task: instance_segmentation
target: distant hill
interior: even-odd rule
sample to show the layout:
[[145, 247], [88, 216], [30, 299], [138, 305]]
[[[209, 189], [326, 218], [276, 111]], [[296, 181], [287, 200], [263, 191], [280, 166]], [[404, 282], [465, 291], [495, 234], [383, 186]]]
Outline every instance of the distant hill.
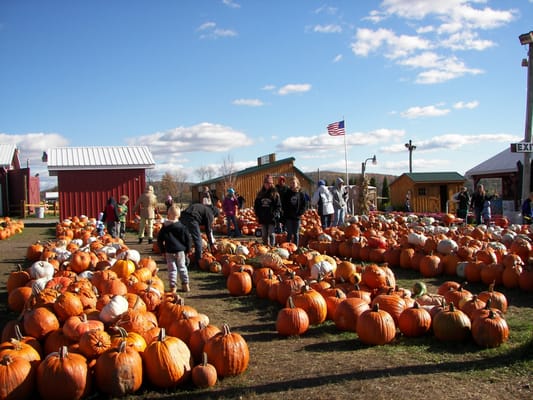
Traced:
[[[327, 185], [333, 185], [337, 177], [340, 177], [344, 180], [346, 180], [346, 176], [345, 172], [326, 171], [314, 172], [305, 172], [308, 176], [316, 182], [320, 179], [325, 180]], [[373, 178], [375, 179], [378, 192], [378, 195], [381, 195], [381, 192], [384, 178], [386, 177], [389, 185], [393, 181], [398, 177], [398, 175], [376, 174], [367, 172], [366, 175], [369, 180]], [[350, 184], [358, 184], [361, 174], [360, 172], [358, 173], [349, 173]]]

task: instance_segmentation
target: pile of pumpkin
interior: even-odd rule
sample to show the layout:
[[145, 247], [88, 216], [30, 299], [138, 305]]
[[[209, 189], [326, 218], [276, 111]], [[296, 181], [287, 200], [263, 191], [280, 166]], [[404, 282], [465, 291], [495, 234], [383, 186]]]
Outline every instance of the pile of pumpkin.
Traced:
[[15, 220], [8, 217], [0, 217], [0, 240], [5, 240], [16, 234], [22, 233], [24, 228], [24, 222], [20, 220]]
[[[218, 378], [240, 374], [247, 369], [249, 354], [247, 343], [241, 335], [231, 331], [227, 325], [220, 327], [210, 324], [208, 316], [186, 304], [179, 295], [165, 291], [164, 284], [158, 275], [155, 260], [149, 257], [141, 258], [138, 251], [127, 248], [121, 241], [106, 235], [100, 238], [92, 236], [91, 224], [76, 222], [77, 227], [58, 225], [58, 240], [45, 243], [32, 243], [27, 250], [28, 268], [20, 267], [9, 275], [7, 283], [8, 307], [19, 315], [4, 325], [0, 347], [0, 398], [33, 398], [36, 390], [43, 399], [78, 399], [96, 391], [118, 397], [137, 392], [142, 386], [159, 389], [183, 387], [192, 383], [200, 388], [214, 385]], [[75, 231], [78, 238], [71, 236]]]
[[215, 272], [220, 271], [226, 279], [226, 288], [232, 296], [250, 295], [255, 287], [256, 296], [279, 303], [282, 307], [277, 316], [276, 329], [280, 335], [300, 335], [306, 332], [310, 325], [321, 324], [329, 318], [339, 330], [355, 332], [364, 344], [379, 345], [391, 342], [399, 332], [408, 337], [420, 336], [432, 333], [437, 339], [445, 341], [463, 341], [471, 338], [481, 347], [496, 347], [508, 340], [509, 328], [503, 314], [507, 311], [507, 300], [504, 294], [495, 290], [493, 286], [478, 294], [471, 293], [464, 286], [452, 281], [447, 281], [438, 288], [438, 293], [428, 294], [423, 282], [417, 283], [413, 289], [399, 288], [392, 270], [386, 264], [366, 263], [359, 264], [322, 254], [315, 250], [296, 248], [292, 243], [284, 243], [274, 249], [252, 241], [247, 244], [223, 240], [219, 247], [220, 254], [205, 253], [199, 267]]

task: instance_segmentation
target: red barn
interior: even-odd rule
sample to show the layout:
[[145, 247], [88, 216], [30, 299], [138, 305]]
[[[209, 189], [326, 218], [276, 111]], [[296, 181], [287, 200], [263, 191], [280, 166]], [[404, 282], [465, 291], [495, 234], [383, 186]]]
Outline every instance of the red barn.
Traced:
[[131, 210], [138, 196], [144, 191], [146, 183], [146, 169], [153, 169], [155, 165], [152, 155], [148, 148], [144, 146], [95, 146], [93, 147], [66, 147], [52, 148], [47, 151], [48, 163], [48, 169], [50, 176], [57, 176], [60, 211], [60, 219], [83, 215], [90, 217], [97, 217], [104, 207], [109, 197], [113, 196], [117, 201], [121, 195], [127, 195], [129, 199], [129, 212], [128, 219], [132, 217]]
[[0, 216], [5, 216], [24, 215], [23, 204], [39, 204], [40, 198], [40, 181], [38, 176], [32, 176], [30, 173], [30, 168], [21, 168], [19, 157], [19, 151], [15, 145], [0, 144]]

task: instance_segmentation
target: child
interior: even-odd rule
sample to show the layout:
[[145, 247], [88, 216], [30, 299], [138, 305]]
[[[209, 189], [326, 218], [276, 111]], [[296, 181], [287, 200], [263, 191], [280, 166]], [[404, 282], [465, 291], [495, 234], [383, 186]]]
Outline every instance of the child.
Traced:
[[490, 225], [491, 217], [491, 205], [490, 201], [486, 200], [485, 200], [483, 204], [483, 207], [481, 215], [482, 217], [483, 223], [488, 226]]
[[177, 275], [179, 274], [182, 286], [182, 292], [190, 292], [188, 271], [186, 262], [187, 254], [191, 247], [191, 237], [186, 227], [179, 220], [181, 213], [180, 209], [176, 205], [172, 205], [169, 209], [167, 215], [167, 219], [164, 223], [157, 236], [157, 242], [161, 252], [165, 256], [168, 272], [169, 284], [171, 292], [175, 293], [177, 284]]
[[124, 240], [125, 238], [126, 224], [126, 220], [128, 212], [128, 208], [127, 203], [129, 201], [129, 197], [127, 195], [124, 195], [120, 196], [118, 205], [117, 205], [119, 217], [119, 224], [118, 231], [120, 239]]
[[97, 221], [96, 219], [96, 223], [95, 228], [98, 236], [101, 237], [105, 234], [105, 225], [103, 221], [104, 212], [100, 212]]

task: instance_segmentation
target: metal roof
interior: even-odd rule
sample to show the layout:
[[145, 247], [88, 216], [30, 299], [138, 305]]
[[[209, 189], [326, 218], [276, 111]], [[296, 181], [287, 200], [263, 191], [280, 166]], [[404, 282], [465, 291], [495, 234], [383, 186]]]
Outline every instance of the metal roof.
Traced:
[[[307, 175], [297, 168], [294, 165], [295, 158], [293, 157], [283, 159], [279, 160], [257, 166], [251, 166], [239, 171], [232, 173], [237, 177], [247, 175], [271, 168], [274, 166], [277, 166], [289, 163], [293, 163], [293, 168], [307, 178]], [[221, 181], [225, 176], [220, 176], [191, 185], [192, 187], [209, 185]], [[309, 182], [313, 183], [313, 179], [309, 179]]]
[[512, 153], [509, 145], [507, 148], [494, 156], [488, 159], [467, 171], [464, 175], [471, 179], [473, 176], [501, 174], [512, 173], [516, 173], [518, 170], [517, 161], [524, 163], [524, 153]]
[[60, 147], [47, 150], [48, 162], [48, 169], [51, 175], [56, 171], [77, 170], [81, 169], [88, 170], [115, 169], [137, 169], [141, 168], [146, 169], [155, 167], [155, 162], [149, 149], [145, 146], [92, 146], [87, 147]]
[[405, 173], [404, 175], [408, 176], [413, 182], [417, 183], [452, 182], [463, 182], [466, 180], [463, 176], [456, 172], [423, 172], [421, 173]]
[[14, 154], [15, 154], [16, 146], [11, 144], [0, 144], [0, 166], [3, 167], [8, 168], [8, 169], [12, 166]]

